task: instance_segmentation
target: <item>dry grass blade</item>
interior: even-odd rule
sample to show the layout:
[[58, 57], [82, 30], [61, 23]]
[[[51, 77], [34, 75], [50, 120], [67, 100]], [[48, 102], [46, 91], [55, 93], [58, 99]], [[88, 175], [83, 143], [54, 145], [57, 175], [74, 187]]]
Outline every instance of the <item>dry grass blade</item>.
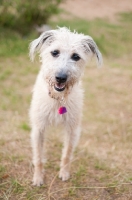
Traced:
[[[119, 186], [121, 186], [119, 185], [115, 185], [117, 186], [93, 186], [79, 187], [68, 187], [61, 189], [55, 191], [50, 193], [49, 196], [53, 195], [54, 194], [64, 190], [75, 189], [102, 189], [115, 188]], [[132, 183], [122, 183], [121, 185], [125, 185], [131, 185]]]
[[[53, 184], [55, 181], [55, 180], [59, 174], [60, 173], [56, 173], [56, 174], [52, 180], [49, 186], [48, 193], [48, 199], [50, 200], [50, 198], [52, 193], [50, 192]], [[77, 157], [69, 162], [72, 163], [77, 160], [80, 159], [76, 156]], [[78, 155], [84, 151], [86, 149], [82, 149], [79, 153], [78, 151]], [[85, 148], [85, 145], [84, 146]]]

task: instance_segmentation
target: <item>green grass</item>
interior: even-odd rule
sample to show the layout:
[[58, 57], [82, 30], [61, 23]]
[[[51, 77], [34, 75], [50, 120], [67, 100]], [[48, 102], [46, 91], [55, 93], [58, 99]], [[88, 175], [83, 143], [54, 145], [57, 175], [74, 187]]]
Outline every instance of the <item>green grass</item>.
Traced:
[[32, 41], [33, 37], [37, 37], [37, 34], [32, 33], [27, 36], [23, 37], [16, 32], [12, 30], [0, 27], [0, 42], [1, 46], [0, 51], [0, 57], [9, 57], [13, 56], [12, 57], [16, 56], [23, 55], [27, 54], [28, 56], [28, 47], [30, 42]]
[[30, 130], [30, 129], [29, 125], [25, 122], [23, 122], [20, 127], [22, 129], [29, 132]]
[[96, 20], [87, 22], [82, 20], [60, 21], [51, 23], [54, 27], [58, 24], [60, 26], [67, 26], [78, 31], [91, 35], [97, 42], [102, 52], [104, 60], [104, 67], [99, 70], [91, 62], [91, 66], [86, 67], [83, 80], [83, 84], [85, 91], [84, 106], [82, 124], [82, 135], [77, 149], [75, 153], [75, 159], [72, 164], [71, 172], [71, 179], [63, 183], [58, 177], [60, 159], [62, 146], [61, 139], [62, 135], [58, 128], [51, 128], [47, 137], [47, 156], [49, 159], [45, 166], [46, 174], [45, 183], [42, 187], [38, 188], [32, 186], [31, 182], [33, 171], [31, 159], [30, 135], [30, 129], [28, 115], [32, 89], [39, 69], [39, 64], [36, 60], [34, 64], [30, 62], [28, 55], [28, 47], [30, 42], [38, 36], [32, 33], [27, 38], [23, 38], [18, 34], [12, 31], [0, 28], [0, 40], [1, 44], [0, 53], [0, 109], [1, 113], [0, 118], [0, 125], [1, 129], [0, 140], [0, 199], [5, 200], [9, 199], [12, 200], [22, 199], [29, 200], [55, 199], [59, 200], [96, 199], [130, 199], [132, 178], [131, 167], [132, 160], [131, 155], [132, 125], [131, 121], [132, 117], [132, 106], [131, 102], [132, 96], [132, 90], [131, 86], [132, 76], [131, 51], [131, 40], [132, 32], [131, 13], [127, 13], [119, 15], [119, 20], [115, 23], [110, 23], [104, 20]]

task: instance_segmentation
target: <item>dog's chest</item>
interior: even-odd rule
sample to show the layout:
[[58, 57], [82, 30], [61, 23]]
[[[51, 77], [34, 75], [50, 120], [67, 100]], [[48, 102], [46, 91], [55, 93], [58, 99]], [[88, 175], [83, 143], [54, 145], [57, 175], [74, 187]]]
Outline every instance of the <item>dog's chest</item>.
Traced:
[[62, 114], [60, 114], [60, 111], [59, 113], [61, 106], [61, 105], [57, 103], [53, 105], [49, 110], [48, 117], [47, 115], [48, 119], [48, 122], [51, 124], [55, 124], [53, 123], [57, 124], [62, 123], [66, 120], [67, 112], [66, 112]]

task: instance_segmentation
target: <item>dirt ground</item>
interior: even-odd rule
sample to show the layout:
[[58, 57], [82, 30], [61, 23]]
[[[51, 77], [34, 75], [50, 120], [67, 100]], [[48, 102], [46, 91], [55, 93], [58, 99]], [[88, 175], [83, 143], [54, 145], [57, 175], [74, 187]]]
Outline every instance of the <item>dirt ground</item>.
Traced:
[[132, 11], [132, 0], [94, 0], [67, 0], [60, 6], [69, 13], [75, 16], [86, 19], [103, 18], [108, 18], [111, 20], [113, 20], [114, 19], [116, 14], [122, 12], [127, 12]]

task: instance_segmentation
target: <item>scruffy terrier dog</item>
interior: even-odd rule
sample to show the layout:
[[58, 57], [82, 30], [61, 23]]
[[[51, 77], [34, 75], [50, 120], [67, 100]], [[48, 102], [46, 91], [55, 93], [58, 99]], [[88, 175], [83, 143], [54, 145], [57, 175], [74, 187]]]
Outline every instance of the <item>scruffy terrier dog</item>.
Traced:
[[63, 124], [66, 131], [64, 138], [64, 147], [61, 161], [59, 177], [64, 181], [68, 180], [70, 176], [70, 165], [72, 157], [73, 152], [77, 143], [79, 139], [82, 107], [83, 95], [83, 90], [81, 86], [81, 78], [84, 71], [84, 68], [89, 60], [89, 59], [93, 54], [96, 56], [98, 64], [101, 65], [102, 61], [102, 57], [100, 52], [96, 44], [90, 36], [86, 36], [75, 32], [70, 32], [70, 30], [66, 28], [59, 28], [56, 30], [52, 30], [42, 33], [39, 38], [30, 43], [30, 56], [32, 61], [34, 59], [35, 53], [39, 53], [42, 65], [39, 73], [34, 87], [33, 94], [30, 111], [30, 117], [32, 129], [31, 138], [33, 153], [34, 174], [33, 179], [33, 185], [40, 186], [43, 182], [43, 145], [45, 138], [45, 129], [54, 122]]

